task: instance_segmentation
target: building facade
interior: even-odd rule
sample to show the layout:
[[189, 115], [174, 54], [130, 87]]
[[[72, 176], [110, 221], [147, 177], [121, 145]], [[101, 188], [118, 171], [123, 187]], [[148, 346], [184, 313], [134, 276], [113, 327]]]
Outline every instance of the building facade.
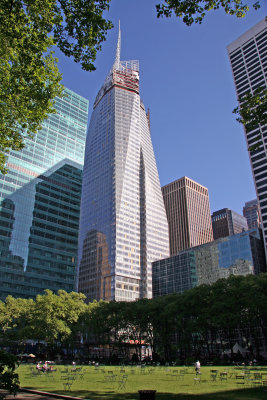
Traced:
[[213, 237], [210, 213], [210, 207], [208, 189], [187, 177], [184, 177], [163, 187], [162, 186], [162, 191], [169, 227], [170, 255], [175, 255], [180, 251], [195, 246], [212, 241]]
[[[253, 93], [258, 88], [267, 88], [267, 21], [264, 19], [242, 35], [227, 47], [237, 94], [240, 102], [242, 98], [247, 92]], [[267, 125], [259, 125], [255, 127], [244, 129], [248, 149], [257, 143], [259, 144], [256, 150], [249, 152], [250, 161], [260, 210], [265, 248], [265, 252], [267, 252]]]
[[185, 250], [172, 257], [154, 262], [152, 267], [153, 279], [153, 297], [156, 297], [173, 293], [181, 293], [185, 291], [201, 284], [211, 284], [222, 278], [226, 278], [232, 275], [237, 275], [258, 274], [266, 271], [266, 265], [263, 240], [261, 230], [254, 229], [224, 238], [199, 246]]
[[248, 202], [246, 202], [243, 208], [243, 215], [246, 219], [247, 221], [248, 229], [250, 229], [257, 228], [261, 226], [260, 212], [258, 203], [257, 199], [255, 199]]
[[139, 94], [139, 61], [120, 61], [120, 32], [115, 62], [96, 98], [87, 136], [82, 192], [79, 249], [79, 269], [77, 279], [77, 290], [83, 292], [89, 301], [102, 299], [131, 301], [140, 298], [150, 298], [152, 294], [152, 262], [169, 254], [168, 227], [150, 134], [149, 120]]
[[237, 234], [248, 229], [247, 219], [243, 216], [227, 208], [226, 208], [213, 212], [211, 219], [212, 219], [212, 226], [213, 230], [214, 240], [218, 239], [222, 237], [225, 237]]
[[0, 298], [4, 299], [9, 294], [15, 297], [33, 298], [45, 289], [74, 291], [75, 275], [77, 263], [78, 235], [83, 161], [88, 113], [88, 100], [65, 88], [65, 97], [56, 99], [55, 106], [57, 113], [50, 115], [43, 125], [41, 130], [31, 139], [27, 138], [25, 148], [19, 152], [10, 152], [7, 162], [8, 174], [0, 176], [0, 194], [1, 198], [0, 213]]

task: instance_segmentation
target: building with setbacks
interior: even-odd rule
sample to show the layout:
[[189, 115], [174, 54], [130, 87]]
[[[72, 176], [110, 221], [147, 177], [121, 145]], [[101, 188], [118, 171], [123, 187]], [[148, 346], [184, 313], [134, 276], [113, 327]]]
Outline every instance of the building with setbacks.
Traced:
[[139, 61], [120, 61], [120, 30], [119, 33], [115, 62], [96, 98], [87, 135], [82, 192], [79, 244], [79, 264], [77, 278], [77, 290], [83, 292], [89, 301], [96, 299], [131, 301], [140, 298], [152, 298], [152, 261], [169, 256], [168, 226], [150, 134], [149, 116], [139, 94]]

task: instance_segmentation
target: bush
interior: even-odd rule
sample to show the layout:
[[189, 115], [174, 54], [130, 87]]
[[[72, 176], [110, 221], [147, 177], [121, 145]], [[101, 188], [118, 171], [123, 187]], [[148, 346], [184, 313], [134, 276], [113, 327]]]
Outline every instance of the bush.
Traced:
[[14, 395], [15, 396], [19, 388], [19, 382], [18, 375], [14, 371], [16, 367], [16, 358], [14, 355], [10, 354], [5, 351], [0, 351], [0, 389], [8, 391], [9, 393]]

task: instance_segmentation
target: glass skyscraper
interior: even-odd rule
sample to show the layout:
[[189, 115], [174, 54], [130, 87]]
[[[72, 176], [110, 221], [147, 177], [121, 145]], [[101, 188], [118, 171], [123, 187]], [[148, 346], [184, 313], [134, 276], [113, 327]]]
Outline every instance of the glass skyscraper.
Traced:
[[65, 88], [64, 98], [56, 98], [55, 107], [56, 113], [50, 115], [43, 125], [41, 130], [31, 139], [27, 138], [25, 148], [19, 152], [12, 151], [8, 157], [7, 166], [10, 172], [0, 177], [0, 298], [3, 299], [10, 294], [16, 297], [34, 297], [45, 289], [57, 290], [62, 289], [69, 291], [74, 290], [75, 273], [77, 264], [78, 234], [83, 160], [88, 116], [88, 100]]
[[120, 32], [115, 62], [96, 98], [87, 137], [84, 168], [81, 208], [79, 245], [79, 271], [77, 281], [77, 290], [86, 294], [89, 301], [102, 299], [131, 301], [139, 298], [152, 297], [152, 261], [169, 256], [168, 226], [150, 134], [149, 118], [139, 95], [139, 61], [120, 61]]
[[[228, 52], [232, 69], [236, 90], [239, 101], [248, 92], [253, 93], [258, 88], [267, 88], [267, 21], [264, 19], [242, 35], [228, 46]], [[257, 149], [249, 153], [251, 166], [260, 210], [265, 246], [265, 251], [267, 256], [267, 163], [267, 125], [260, 125], [253, 129], [245, 129], [245, 135], [248, 148], [252, 146], [256, 143], [260, 143]]]
[[204, 284], [211, 284], [222, 278], [226, 278], [232, 275], [239, 275], [258, 274], [266, 272], [266, 267], [264, 247], [261, 230], [257, 229], [253, 229], [238, 234], [218, 239], [212, 242], [181, 251], [176, 255], [159, 261], [153, 262], [153, 297], [156, 297], [173, 293], [180, 293], [199, 285]]

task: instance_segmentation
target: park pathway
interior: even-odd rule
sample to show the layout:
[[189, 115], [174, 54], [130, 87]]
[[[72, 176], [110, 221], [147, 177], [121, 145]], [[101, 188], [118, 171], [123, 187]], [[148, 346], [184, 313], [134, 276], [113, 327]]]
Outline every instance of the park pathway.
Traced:
[[39, 392], [32, 393], [24, 392], [20, 392], [14, 397], [13, 395], [9, 395], [5, 397], [5, 400], [54, 400], [58, 399], [71, 400], [79, 400], [80, 398], [69, 396], [65, 396], [61, 395], [57, 396], [53, 394], [54, 395], [45, 394], [45, 395]]
[[4, 399], [7, 400], [28, 400], [55, 400], [55, 397], [50, 397], [42, 395], [39, 395], [31, 393], [20, 392], [14, 397], [13, 395], [9, 395]]

